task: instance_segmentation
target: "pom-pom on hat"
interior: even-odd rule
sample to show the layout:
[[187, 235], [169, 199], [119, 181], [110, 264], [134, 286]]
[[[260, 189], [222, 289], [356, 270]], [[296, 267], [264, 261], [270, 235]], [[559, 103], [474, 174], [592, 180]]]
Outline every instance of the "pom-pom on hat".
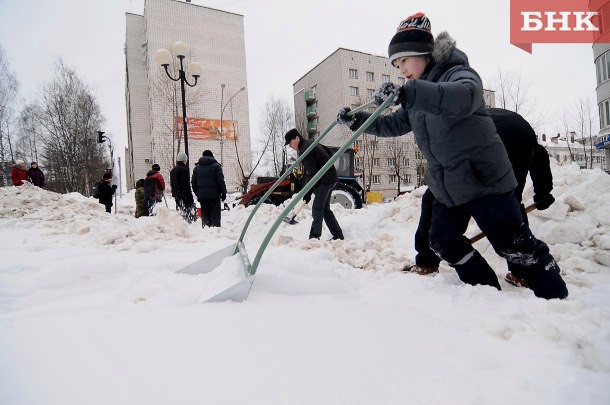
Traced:
[[388, 53], [390, 61], [393, 64], [396, 59], [407, 56], [419, 56], [431, 53], [433, 48], [434, 40], [431, 30], [431, 23], [424, 13], [419, 12], [407, 18], [400, 23], [394, 36], [389, 44]]
[[188, 158], [186, 154], [187, 153], [181, 152], [177, 154], [177, 161], [180, 162], [187, 162]]
[[296, 128], [294, 128], [290, 130], [285, 134], [285, 146], [287, 145], [294, 139], [298, 136], [301, 136], [299, 132]]

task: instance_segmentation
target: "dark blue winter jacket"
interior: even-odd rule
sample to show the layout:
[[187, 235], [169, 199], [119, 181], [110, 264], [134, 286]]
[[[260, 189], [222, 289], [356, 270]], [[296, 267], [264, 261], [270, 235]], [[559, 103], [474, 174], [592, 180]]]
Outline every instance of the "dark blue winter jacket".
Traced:
[[194, 168], [191, 183], [194, 192], [198, 200], [216, 199], [220, 199], [224, 196], [226, 196], [227, 190], [221, 165], [212, 157], [206, 156], [202, 156]]
[[[407, 109], [400, 108], [394, 113], [380, 117], [365, 131], [383, 137], [398, 136], [413, 131], [419, 148], [427, 159], [428, 165], [426, 183], [438, 200], [449, 207], [457, 206], [487, 195], [499, 194], [512, 191], [517, 184], [507, 153], [491, 119], [485, 111], [481, 80], [477, 73], [469, 67], [467, 56], [455, 47], [455, 41], [446, 33], [441, 33], [436, 39], [432, 56], [433, 61], [420, 79], [407, 81], [402, 89], [406, 92], [408, 102]], [[355, 126], [359, 126], [370, 114], [357, 112]]]

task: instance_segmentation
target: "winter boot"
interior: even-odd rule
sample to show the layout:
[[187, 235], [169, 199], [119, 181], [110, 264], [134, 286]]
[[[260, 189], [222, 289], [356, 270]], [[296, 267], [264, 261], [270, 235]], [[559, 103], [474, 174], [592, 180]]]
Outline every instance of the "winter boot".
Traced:
[[546, 260], [547, 265], [535, 267], [528, 276], [528, 286], [534, 293], [538, 297], [546, 299], [555, 299], [553, 298], [564, 299], [568, 297], [568, 290], [566, 285], [560, 274], [560, 270], [554, 259], [549, 254], [550, 260]]
[[475, 250], [468, 254], [469, 258], [467, 258], [464, 264], [455, 264], [453, 265], [460, 279], [465, 283], [472, 285], [489, 285], [501, 290], [501, 288], [496, 274], [486, 261], [480, 254], [478, 251]]
[[406, 265], [402, 270], [403, 272], [408, 273], [414, 273], [420, 275], [428, 275], [440, 272], [438, 267], [432, 267], [420, 266], [416, 264], [414, 265]]
[[505, 281], [514, 286], [528, 288], [528, 283], [526, 279], [517, 276], [513, 273], [512, 272], [508, 272], [505, 277]]

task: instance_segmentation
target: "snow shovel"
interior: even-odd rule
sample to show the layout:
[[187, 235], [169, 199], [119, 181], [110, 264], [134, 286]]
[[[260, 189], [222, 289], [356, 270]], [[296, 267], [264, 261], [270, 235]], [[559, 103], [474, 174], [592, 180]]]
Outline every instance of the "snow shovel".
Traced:
[[284, 222], [289, 224], [292, 225], [298, 224], [299, 222], [295, 220], [296, 217], [305, 206], [307, 203], [303, 200], [298, 208], [296, 208], [292, 216], [288, 216], [283, 219]]
[[[196, 274], [209, 272], [217, 268], [219, 262], [233, 255], [239, 255], [244, 276], [243, 280], [214, 296], [205, 302], [211, 302], [231, 300], [241, 302], [247, 298], [252, 287], [256, 271], [262, 255], [278, 227], [294, 208], [299, 201], [310, 191], [317, 182], [343, 154], [346, 150], [386, 108], [392, 104], [396, 95], [392, 95], [382, 103], [342, 147], [337, 150], [330, 159], [304, 187], [288, 204], [272, 225], [265, 237], [256, 255], [254, 262], [250, 263], [243, 241], [245, 234], [254, 215], [261, 205], [279, 185], [304, 159], [314, 148], [338, 123], [334, 120], [325, 131], [317, 138], [310, 145], [261, 198], [256, 205], [245, 223], [238, 241], [211, 255], [203, 258], [176, 272]], [[373, 100], [347, 113], [351, 115], [375, 105]]]
[[[469, 242], [472, 244], [484, 238], [486, 236], [482, 231], [474, 236], [470, 238], [469, 237]], [[536, 208], [536, 203], [532, 203], [532, 204], [526, 207], [525, 210], [526, 214], [532, 211]]]

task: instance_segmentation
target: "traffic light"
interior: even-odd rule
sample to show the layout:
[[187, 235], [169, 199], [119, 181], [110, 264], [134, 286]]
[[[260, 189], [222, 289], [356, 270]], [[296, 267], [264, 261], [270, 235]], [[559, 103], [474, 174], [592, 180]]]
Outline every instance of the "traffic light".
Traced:
[[103, 134], [106, 132], [102, 131], [97, 131], [98, 137], [97, 142], [99, 143], [103, 143], [105, 140]]

